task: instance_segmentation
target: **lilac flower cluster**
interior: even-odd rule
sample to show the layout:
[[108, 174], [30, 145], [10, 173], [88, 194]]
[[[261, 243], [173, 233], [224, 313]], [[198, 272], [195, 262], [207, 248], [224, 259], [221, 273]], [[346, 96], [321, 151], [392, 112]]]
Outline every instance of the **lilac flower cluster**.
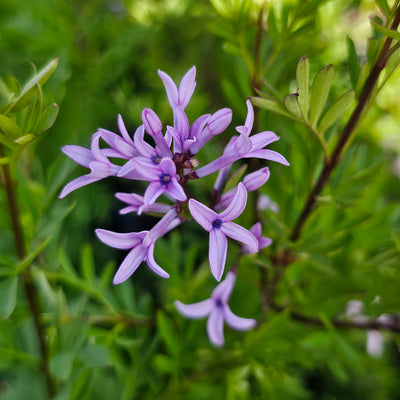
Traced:
[[[117, 116], [120, 135], [101, 128], [93, 134], [90, 149], [68, 144], [62, 149], [65, 154], [79, 164], [90, 169], [88, 174], [74, 179], [63, 188], [60, 198], [83, 186], [110, 176], [149, 182], [143, 195], [132, 193], [117, 193], [115, 197], [127, 204], [119, 213], [126, 214], [131, 212], [159, 214], [161, 220], [149, 231], [118, 233], [97, 228], [96, 233], [101, 241], [113, 248], [130, 250], [114, 277], [114, 284], [122, 283], [132, 275], [144, 260], [148, 267], [161, 277], [168, 278], [169, 274], [156, 263], [154, 256], [154, 248], [157, 240], [186, 220], [182, 214], [187, 207], [194, 220], [209, 233], [209, 259], [211, 271], [216, 280], [220, 281], [224, 272], [227, 253], [227, 237], [243, 243], [242, 253], [255, 253], [271, 243], [270, 239], [261, 237], [261, 222], [248, 230], [232, 221], [241, 215], [246, 206], [248, 192], [258, 190], [270, 177], [268, 166], [246, 175], [236, 187], [222, 194], [225, 182], [231, 170], [233, 163], [241, 159], [256, 158], [275, 161], [285, 165], [290, 165], [282, 155], [265, 147], [279, 139], [275, 133], [267, 131], [251, 135], [254, 119], [252, 104], [247, 100], [248, 113], [244, 125], [235, 128], [239, 134], [232, 137], [219, 157], [208, 164], [199, 167], [199, 163], [194, 157], [215, 136], [226, 130], [232, 119], [232, 110], [224, 108], [212, 114], [202, 115], [190, 124], [185, 111], [194, 91], [196, 70], [193, 66], [184, 76], [178, 87], [165, 72], [157, 71], [165, 87], [168, 99], [173, 112], [173, 126], [166, 126], [165, 131], [158, 116], [153, 110], [146, 108], [142, 111], [142, 123], [131, 137], [128, 133], [121, 116]], [[177, 309], [188, 318], [198, 318], [209, 315], [207, 330], [211, 341], [215, 345], [223, 345], [223, 320], [236, 329], [247, 330], [254, 326], [255, 321], [238, 317], [230, 311], [227, 302], [234, 285], [236, 274], [233, 270], [227, 273], [226, 279], [215, 288], [210, 299], [191, 305], [176, 302]], [[208, 207], [190, 195], [187, 188], [189, 183], [219, 171], [214, 187], [212, 207]], [[153, 146], [146, 141], [145, 133], [152, 138]], [[110, 159], [119, 159], [121, 165], [114, 164]], [[158, 202], [161, 195], [164, 201]]]

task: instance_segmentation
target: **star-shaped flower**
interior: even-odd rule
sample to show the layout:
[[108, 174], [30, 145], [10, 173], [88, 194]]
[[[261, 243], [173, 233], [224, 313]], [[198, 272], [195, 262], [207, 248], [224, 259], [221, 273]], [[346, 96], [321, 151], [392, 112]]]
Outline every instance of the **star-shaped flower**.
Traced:
[[184, 304], [177, 300], [175, 302], [175, 306], [182, 315], [188, 318], [197, 319], [208, 316], [207, 330], [210, 341], [216, 346], [223, 346], [224, 340], [223, 325], [224, 321], [234, 329], [246, 331], [252, 329], [256, 323], [255, 319], [244, 318], [237, 316], [232, 312], [227, 303], [229, 299], [236, 280], [236, 274], [233, 272], [229, 272], [224, 280], [214, 289], [210, 298], [200, 302], [192, 304]]
[[227, 236], [246, 244], [250, 248], [252, 253], [258, 252], [258, 242], [256, 237], [246, 229], [239, 225], [230, 221], [237, 218], [243, 211], [246, 205], [247, 197], [247, 192], [245, 186], [241, 183], [239, 183], [234, 197], [229, 205], [224, 211], [219, 214], [196, 200], [192, 199], [189, 200], [189, 208], [191, 213], [194, 218], [204, 229], [210, 233], [209, 240], [209, 259], [211, 270], [215, 278], [220, 281], [224, 270], [227, 253]]

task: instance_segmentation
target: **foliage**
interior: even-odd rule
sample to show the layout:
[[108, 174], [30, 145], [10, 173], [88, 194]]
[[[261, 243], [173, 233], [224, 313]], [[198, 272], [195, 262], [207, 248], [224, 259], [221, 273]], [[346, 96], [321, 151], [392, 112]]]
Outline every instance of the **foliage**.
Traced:
[[[298, 0], [266, 2], [252, 0], [170, 1], [38, 1], [4, 0], [0, 7], [2, 65], [0, 80], [0, 399], [211, 399], [393, 399], [398, 396], [400, 283], [399, 114], [396, 95], [399, 89], [399, 1], [336, 1]], [[130, 134], [140, 124], [143, 107], [155, 109], [165, 125], [173, 122], [161, 81], [153, 79], [158, 68], [177, 79], [194, 64], [198, 74], [196, 93], [187, 111], [190, 120], [212, 109], [231, 107], [234, 122], [199, 159], [203, 164], [213, 160], [246, 117], [245, 97], [249, 97], [255, 107], [254, 131], [272, 130], [282, 138], [272, 146], [290, 161], [290, 168], [270, 163], [271, 177], [261, 189], [248, 195], [248, 207], [239, 222], [249, 226], [261, 220], [264, 234], [273, 239], [273, 244], [256, 255], [239, 256], [233, 245], [227, 257], [227, 266], [238, 265], [238, 279], [229, 304], [233, 312], [257, 320], [256, 329], [241, 333], [225, 327], [225, 346], [217, 349], [208, 342], [205, 320], [185, 320], [177, 311], [173, 302], [194, 303], [209, 297], [216, 284], [209, 271], [207, 233], [186, 224], [157, 242], [156, 261], [171, 275], [164, 281], [143, 267], [121, 285], [112, 285], [112, 278], [124, 256], [99, 243], [93, 231], [97, 227], [126, 232], [150, 229], [157, 220], [150, 216], [121, 218], [113, 192], [134, 191], [145, 187], [107, 179], [79, 190], [59, 201], [60, 188], [73, 177], [83, 175], [59, 150], [65, 144], [89, 145], [91, 135], [99, 126], [116, 132], [118, 113], [122, 114]], [[226, 190], [235, 186], [245, 174], [266, 165], [258, 160], [245, 164], [227, 181]], [[213, 179], [199, 180], [198, 192], [206, 198], [212, 192]], [[353, 300], [360, 301], [357, 313], [348, 311]], [[383, 345], [382, 351], [372, 350], [367, 344]], [[372, 342], [371, 331], [379, 331], [378, 341]], [[268, 196], [271, 207], [258, 207]]]

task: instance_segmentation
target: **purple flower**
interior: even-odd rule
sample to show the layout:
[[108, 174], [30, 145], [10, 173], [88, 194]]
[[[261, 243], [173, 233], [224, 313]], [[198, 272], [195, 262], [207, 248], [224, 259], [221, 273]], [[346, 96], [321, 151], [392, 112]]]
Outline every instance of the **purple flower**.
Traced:
[[227, 303], [229, 299], [235, 283], [236, 277], [236, 273], [229, 272], [226, 277], [214, 290], [210, 298], [200, 302], [188, 305], [184, 304], [179, 301], [175, 301], [175, 306], [182, 315], [188, 318], [197, 319], [208, 316], [207, 327], [208, 336], [212, 344], [216, 346], [223, 346], [224, 340], [223, 325], [224, 321], [234, 329], [246, 331], [252, 329], [257, 322], [253, 319], [239, 317], [232, 313]]
[[140, 195], [133, 193], [116, 193], [116, 197], [120, 200], [128, 204], [128, 205], [119, 211], [120, 214], [123, 215], [133, 212], [137, 212], [138, 215], [141, 215], [143, 212], [148, 213], [166, 214], [173, 206], [161, 203], [155, 203], [146, 206], [144, 203], [144, 197]]
[[74, 145], [68, 145], [63, 147], [62, 150], [65, 154], [79, 164], [88, 168], [92, 171], [88, 174], [77, 178], [67, 184], [63, 189], [58, 198], [63, 198], [73, 191], [81, 187], [110, 176], [116, 176], [121, 168], [113, 164], [108, 160], [107, 156], [113, 156], [112, 150], [108, 149], [100, 149], [99, 142], [101, 134], [97, 133], [92, 136], [91, 151], [83, 147]]
[[127, 233], [118, 233], [101, 229], [96, 229], [95, 231], [99, 239], [104, 243], [112, 247], [120, 249], [130, 249], [130, 251], [120, 266], [114, 278], [113, 283], [118, 284], [123, 282], [129, 278], [136, 270], [143, 261], [146, 261], [149, 268], [162, 277], [169, 278], [169, 274], [158, 265], [154, 258], [154, 248], [156, 240], [180, 224], [179, 218], [176, 218], [177, 214], [175, 209], [171, 209], [150, 231], [146, 231]]
[[245, 228], [231, 221], [239, 216], [243, 211], [245, 207], [247, 199], [247, 192], [243, 184], [239, 183], [236, 193], [232, 201], [226, 209], [219, 214], [209, 208], [196, 200], [192, 199], [189, 200], [189, 208], [191, 213], [194, 218], [204, 229], [210, 233], [209, 240], [209, 257], [210, 267], [214, 277], [220, 282], [224, 269], [227, 253], [227, 236], [239, 241], [247, 244], [253, 253], [258, 251], [258, 242], [255, 236]]
[[[259, 250], [268, 246], [272, 244], [272, 239], [266, 237], [262, 237], [262, 227], [261, 222], [258, 222], [250, 228], [250, 232], [255, 236], [258, 242], [258, 250]], [[250, 254], [254, 253], [250, 247], [245, 243], [243, 247], [243, 252], [246, 253], [250, 253]]]

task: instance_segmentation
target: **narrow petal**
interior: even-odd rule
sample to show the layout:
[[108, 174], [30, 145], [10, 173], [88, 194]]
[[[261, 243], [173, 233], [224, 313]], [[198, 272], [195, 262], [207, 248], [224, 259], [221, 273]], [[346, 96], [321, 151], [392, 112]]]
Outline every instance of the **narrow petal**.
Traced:
[[66, 197], [68, 194], [77, 189], [84, 186], [97, 181], [101, 179], [96, 177], [96, 178], [89, 174], [90, 175], [85, 175], [77, 178], [73, 180], [66, 185], [64, 187], [61, 192], [59, 196], [60, 199]]
[[224, 131], [229, 125], [231, 123], [232, 119], [232, 110], [228, 108], [223, 108], [214, 113], [207, 123], [207, 126], [212, 136], [217, 135]]
[[235, 283], [236, 281], [236, 275], [234, 272], [230, 271], [231, 272], [228, 272], [225, 279], [214, 289], [212, 293], [211, 298], [215, 299], [219, 299], [226, 303], [230, 297], [232, 291]]
[[144, 140], [144, 125], [142, 125], [135, 131], [134, 138], [134, 142], [137, 149], [142, 156], [149, 158], [157, 156], [156, 150], [150, 145], [146, 142]]
[[177, 182], [176, 178], [172, 178], [167, 188], [167, 192], [175, 198], [176, 200], [181, 201], [185, 201], [187, 197], [181, 185]]
[[172, 229], [177, 226], [175, 221], [177, 214], [176, 209], [170, 209], [168, 213], [161, 218], [157, 223], [148, 233], [143, 241], [144, 246], [149, 246], [155, 243], [155, 241], [161, 237]]
[[61, 150], [69, 157], [79, 164], [88, 167], [90, 162], [94, 161], [94, 157], [91, 151], [90, 150], [80, 146], [74, 145], [67, 145], [61, 148]]
[[247, 191], [244, 185], [240, 182], [237, 187], [235, 195], [232, 201], [226, 210], [219, 214], [219, 217], [224, 221], [230, 221], [237, 218], [243, 211], [246, 205], [247, 199]]
[[164, 72], [160, 70], [158, 70], [158, 74], [162, 81], [165, 87], [167, 94], [168, 99], [171, 106], [173, 109], [178, 103], [178, 90], [174, 82], [170, 76]]
[[268, 167], [264, 167], [264, 168], [258, 170], [245, 176], [243, 180], [243, 183], [246, 188], [247, 191], [253, 191], [257, 190], [267, 182], [270, 176], [270, 172]]
[[206, 123], [207, 123], [211, 116], [211, 114], [204, 114], [206, 115], [202, 115], [194, 121], [190, 129], [190, 136], [191, 138], [198, 137], [201, 132], [204, 128]]
[[224, 271], [227, 253], [227, 241], [226, 237], [223, 232], [219, 229], [212, 229], [210, 233], [209, 242], [209, 257], [210, 267], [213, 275], [217, 281], [220, 281]]
[[158, 275], [164, 278], [169, 278], [169, 274], [157, 264], [154, 258], [154, 244], [153, 244], [148, 247], [147, 252], [147, 258], [146, 260], [148, 265], [150, 269]]
[[188, 104], [191, 98], [195, 88], [196, 84], [195, 80], [196, 74], [196, 69], [194, 65], [189, 71], [185, 74], [180, 83], [178, 92], [179, 104], [181, 107], [185, 108]]
[[122, 263], [117, 272], [114, 278], [113, 283], [115, 284], [119, 284], [123, 282], [129, 278], [136, 270], [142, 262], [146, 256], [147, 249], [140, 245], [138, 245], [132, 249]]
[[265, 131], [251, 136], [252, 148], [252, 150], [255, 150], [263, 148], [268, 145], [280, 139], [274, 132], [270, 131]]
[[211, 313], [208, 319], [207, 324], [207, 330], [210, 341], [212, 344], [219, 347], [224, 345], [223, 323], [224, 319], [222, 310], [215, 308]]
[[251, 254], [257, 252], [259, 248], [258, 245], [258, 241], [256, 237], [249, 231], [243, 227], [235, 223], [231, 222], [224, 222], [222, 225], [220, 230], [227, 236], [231, 237], [232, 239], [237, 240], [245, 244], [251, 250]]
[[95, 159], [106, 164], [110, 162], [109, 161], [108, 158], [104, 155], [100, 149], [100, 145], [99, 143], [101, 135], [98, 131], [97, 133], [93, 134], [92, 137], [91, 147], [91, 151]]
[[290, 165], [288, 161], [282, 155], [275, 151], [266, 149], [261, 149], [259, 150], [251, 151], [242, 156], [244, 158], [260, 158], [262, 159], [274, 161], [284, 165], [289, 166]]
[[119, 113], [118, 115], [118, 126], [123, 138], [124, 138], [126, 142], [131, 144], [132, 146], [134, 143], [128, 132], [126, 128], [123, 120], [121, 115]]
[[119, 233], [107, 230], [101, 229], [96, 229], [95, 232], [99, 239], [104, 243], [114, 248], [123, 249], [131, 249], [141, 243], [143, 239], [147, 232], [145, 231], [140, 232], [124, 233]]
[[162, 159], [159, 165], [160, 169], [165, 173], [170, 175], [171, 177], [175, 176], [176, 172], [176, 168], [174, 162], [169, 158], [162, 158]]
[[184, 304], [177, 300], [174, 302], [175, 306], [179, 312], [179, 313], [188, 318], [195, 319], [203, 318], [210, 314], [210, 313], [213, 308], [214, 303], [213, 303], [212, 299], [206, 299], [206, 300], [199, 302], [191, 304]]
[[224, 318], [228, 325], [230, 325], [233, 329], [245, 331], [252, 329], [255, 325], [256, 324], [256, 320], [248, 318], [244, 318], [234, 315], [227, 304], [226, 304], [223, 310]]
[[189, 209], [194, 219], [207, 231], [212, 231], [212, 221], [218, 218], [218, 214], [203, 204], [194, 199], [189, 199]]
[[157, 182], [151, 182], [147, 188], [144, 195], [144, 202], [145, 206], [153, 204], [158, 198], [160, 196], [164, 193], [165, 189], [165, 187], [159, 184], [161, 183]]
[[249, 99], [246, 102], [248, 112], [247, 113], [246, 119], [245, 122], [245, 126], [248, 128], [249, 132], [250, 133], [252, 129], [254, 121], [254, 112], [253, 107]]

